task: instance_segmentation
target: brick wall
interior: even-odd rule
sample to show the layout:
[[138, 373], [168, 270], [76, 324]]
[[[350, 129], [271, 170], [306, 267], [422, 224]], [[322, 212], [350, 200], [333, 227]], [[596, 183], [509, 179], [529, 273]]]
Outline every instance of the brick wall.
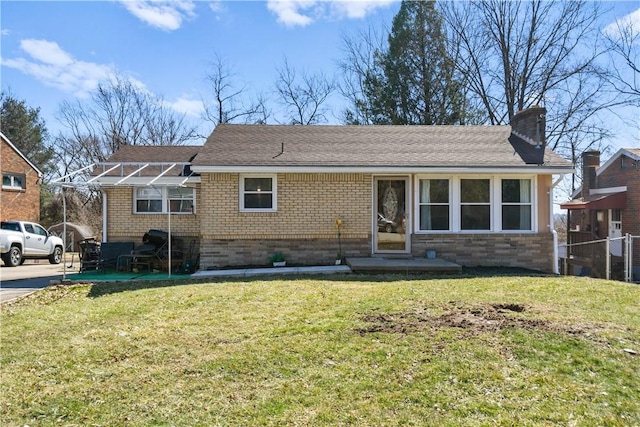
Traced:
[[2, 139], [0, 147], [0, 162], [2, 173], [24, 174], [26, 179], [26, 190], [4, 189], [0, 188], [0, 220], [8, 220], [12, 219], [35, 222], [39, 222], [40, 218], [40, 190], [37, 172], [10, 146]]
[[[107, 241], [132, 241], [137, 244], [141, 244], [143, 235], [150, 229], [156, 229], [168, 231], [168, 214], [133, 214], [133, 188], [128, 187], [106, 188], [107, 200]], [[187, 238], [197, 238], [200, 233], [200, 219], [201, 213], [199, 203], [201, 199], [199, 185], [196, 185], [196, 214], [173, 214], [171, 218], [171, 231], [173, 236]]]
[[[640, 164], [621, 154], [620, 158], [615, 161], [605, 169], [600, 171], [597, 181], [598, 188], [603, 188], [627, 186], [627, 195], [626, 208], [622, 210], [622, 231], [623, 235], [628, 233], [634, 236], [640, 236]], [[640, 239], [635, 239], [633, 251], [634, 257], [634, 266], [640, 266]]]
[[[198, 236], [201, 256], [200, 262], [201, 268], [241, 265], [266, 265], [270, 256], [281, 251], [289, 263], [297, 265], [332, 264], [339, 249], [334, 220], [339, 217], [343, 222], [341, 235], [343, 255], [348, 257], [369, 256], [371, 251], [373, 177], [369, 174], [335, 174], [285, 173], [277, 174], [277, 212], [239, 212], [240, 173], [214, 173], [202, 175], [196, 194], [197, 213], [193, 215], [174, 215], [172, 221], [173, 234], [177, 236]], [[412, 235], [412, 256], [423, 257], [426, 249], [435, 249], [440, 257], [468, 266], [480, 265], [522, 267], [551, 272], [552, 235], [547, 232], [548, 216], [548, 189], [551, 177], [538, 177], [540, 234], [466, 234]], [[108, 228], [109, 240], [139, 240], [149, 228], [167, 229], [167, 215], [132, 215], [133, 192], [131, 188], [108, 189]]]
[[424, 256], [427, 249], [436, 250], [437, 257], [468, 267], [480, 266], [499, 267], [518, 267], [532, 269], [547, 272], [552, 272], [553, 239], [551, 233], [540, 233], [536, 234], [461, 234], [413, 235], [412, 242], [412, 256]]
[[275, 251], [283, 252], [289, 261], [296, 264], [312, 264], [333, 262], [338, 249], [335, 219], [340, 218], [343, 222], [341, 237], [343, 244], [343, 252], [348, 256], [367, 256], [370, 252], [372, 181], [371, 174], [330, 174], [286, 173], [277, 175], [277, 212], [260, 213], [239, 212], [239, 174], [223, 173], [202, 175], [201, 216], [201, 266], [205, 268], [214, 266], [264, 264]]

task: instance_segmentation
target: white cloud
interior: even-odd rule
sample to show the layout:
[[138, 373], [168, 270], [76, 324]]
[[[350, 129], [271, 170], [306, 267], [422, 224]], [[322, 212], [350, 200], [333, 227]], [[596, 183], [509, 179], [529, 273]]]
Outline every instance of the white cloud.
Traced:
[[298, 26], [305, 26], [313, 22], [313, 19], [306, 15], [303, 15], [300, 11], [311, 7], [317, 2], [311, 1], [287, 0], [269, 0], [267, 3], [267, 8], [277, 16], [277, 21], [289, 27]]
[[69, 92], [79, 97], [86, 97], [101, 82], [115, 74], [112, 66], [76, 60], [56, 43], [45, 40], [26, 39], [21, 41], [20, 48], [31, 58], [2, 59], [2, 65], [16, 69], [34, 77], [45, 85]]
[[340, 19], [346, 18], [350, 19], [357, 18], [363, 18], [369, 13], [378, 8], [397, 2], [397, 0], [268, 0], [267, 5], [268, 9], [277, 16], [277, 21], [289, 27], [308, 25], [320, 18], [329, 17]]
[[176, 101], [172, 102], [168, 102], [167, 105], [175, 111], [186, 115], [191, 117], [200, 118], [201, 114], [204, 110], [204, 106], [202, 101], [200, 100], [189, 99], [185, 97], [179, 97]]
[[0, 30], [0, 35], [2, 36], [6, 36], [10, 35], [10, 31], [11, 30], [4, 28]]
[[348, 1], [336, 1], [330, 2], [334, 13], [339, 17], [354, 18], [364, 18], [369, 13], [377, 8], [384, 7], [396, 2], [396, 0], [352, 0]]
[[184, 19], [195, 16], [194, 10], [196, 6], [192, 0], [120, 0], [127, 10], [142, 21], [154, 27], [167, 31], [172, 31], [180, 28]]
[[631, 31], [632, 33], [637, 35], [640, 34], [640, 8], [628, 14], [605, 27], [603, 31], [606, 35], [613, 37], [617, 37], [620, 33], [621, 30], [626, 31]]
[[73, 62], [71, 55], [61, 49], [57, 43], [44, 40], [26, 39], [21, 41], [20, 48], [33, 58], [35, 58], [49, 65], [61, 67], [67, 66]]

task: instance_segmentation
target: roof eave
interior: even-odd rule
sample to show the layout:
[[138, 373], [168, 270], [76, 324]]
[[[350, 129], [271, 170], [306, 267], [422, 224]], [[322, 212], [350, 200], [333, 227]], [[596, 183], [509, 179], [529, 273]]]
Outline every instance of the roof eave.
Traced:
[[485, 173], [489, 172], [539, 174], [570, 174], [575, 172], [574, 167], [528, 165], [524, 166], [367, 166], [355, 165], [333, 166], [313, 166], [309, 165], [291, 166], [271, 166], [265, 165], [259, 166], [249, 165], [227, 166], [215, 166], [193, 165], [191, 168], [193, 172], [200, 173], [308, 173], [373, 173], [384, 174], [393, 173], [397, 174], [408, 173]]

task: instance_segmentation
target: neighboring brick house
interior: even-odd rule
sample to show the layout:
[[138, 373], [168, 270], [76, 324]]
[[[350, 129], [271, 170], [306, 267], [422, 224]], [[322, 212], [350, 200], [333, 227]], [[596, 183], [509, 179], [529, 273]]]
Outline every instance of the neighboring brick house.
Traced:
[[[533, 108], [517, 114], [512, 126], [326, 126], [218, 125], [203, 147], [123, 147], [95, 172], [92, 182], [104, 187], [105, 240], [138, 240], [147, 229], [171, 227], [173, 235], [198, 240], [201, 268], [265, 264], [273, 252], [282, 252], [290, 263], [301, 265], [332, 264], [339, 249], [335, 221], [340, 218], [342, 255], [349, 257], [389, 256], [424, 257], [426, 249], [435, 250], [438, 257], [466, 266], [510, 266], [555, 271], [554, 233], [551, 229], [552, 175], [573, 173], [572, 165], [544, 147], [544, 108]], [[175, 215], [166, 215], [170, 205]]]
[[[621, 237], [627, 235], [640, 236], [640, 149], [619, 149], [605, 164], [600, 165], [600, 151], [588, 151], [582, 154], [582, 166], [583, 180], [581, 188], [573, 195], [573, 199], [560, 206], [568, 211], [569, 221], [568, 244], [582, 243], [588, 241]], [[569, 248], [568, 261], [573, 272], [590, 271], [595, 277], [606, 277], [604, 245], [580, 245]], [[624, 246], [622, 240], [616, 240], [610, 243], [611, 262], [614, 277], [624, 276], [623, 271], [624, 265], [623, 258]], [[634, 239], [633, 256], [634, 276], [640, 280], [640, 238]]]
[[7, 220], [11, 219], [35, 222], [39, 222], [40, 216], [40, 188], [39, 184], [43, 174], [6, 136], [0, 132], [1, 143], [0, 148], [0, 163], [2, 175], [2, 186], [0, 192], [0, 220]]

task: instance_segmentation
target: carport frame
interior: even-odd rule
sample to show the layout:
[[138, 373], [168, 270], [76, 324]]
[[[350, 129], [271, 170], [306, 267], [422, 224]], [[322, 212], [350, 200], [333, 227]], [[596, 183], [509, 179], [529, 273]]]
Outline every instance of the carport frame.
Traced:
[[[63, 259], [65, 258], [66, 246], [66, 203], [65, 188], [89, 188], [96, 187], [101, 190], [103, 207], [103, 220], [102, 241], [107, 242], [107, 211], [106, 194], [102, 189], [113, 187], [127, 187], [131, 188], [147, 186], [152, 188], [185, 187], [187, 183], [200, 183], [200, 176], [191, 171], [186, 175], [180, 175], [176, 177], [169, 177], [165, 175], [177, 166], [181, 166], [181, 170], [186, 171], [191, 162], [102, 162], [89, 165], [54, 180], [49, 184], [61, 187], [63, 203]], [[168, 238], [168, 277], [171, 278], [171, 258], [172, 248], [171, 225], [171, 213], [170, 204], [167, 208]], [[91, 168], [95, 169], [101, 169], [101, 173], [83, 181], [72, 181], [72, 179]], [[161, 172], [154, 175], [144, 176], [140, 173], [149, 166], [160, 168]], [[125, 176], [124, 171], [128, 167], [134, 167], [134, 171]], [[63, 263], [63, 280], [66, 280], [66, 263]], [[120, 173], [114, 176], [107, 175], [119, 169]]]

